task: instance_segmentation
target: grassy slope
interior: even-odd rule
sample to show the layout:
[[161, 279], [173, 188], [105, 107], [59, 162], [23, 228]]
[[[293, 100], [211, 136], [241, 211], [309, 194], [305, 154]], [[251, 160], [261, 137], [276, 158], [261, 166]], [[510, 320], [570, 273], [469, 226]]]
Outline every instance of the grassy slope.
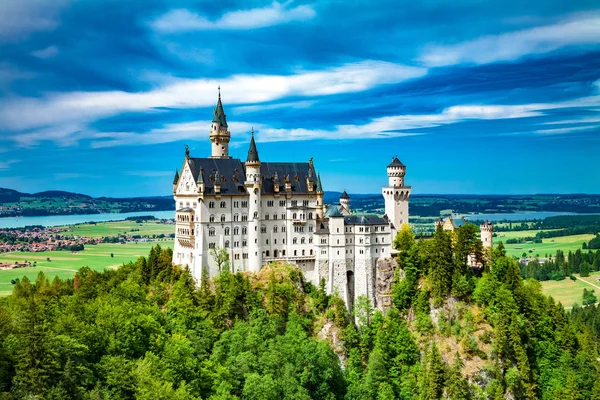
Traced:
[[[167, 240], [150, 243], [104, 244], [93, 246], [87, 246], [84, 251], [76, 253], [64, 251], [40, 252], [39, 253], [23, 252], [10, 253], [0, 255], [0, 263], [5, 262], [24, 261], [37, 262], [37, 266], [12, 270], [0, 270], [0, 297], [9, 294], [12, 290], [11, 279], [26, 277], [33, 281], [41, 270], [52, 280], [56, 276], [63, 278], [72, 278], [79, 268], [85, 266], [98, 270], [119, 266], [124, 263], [135, 260], [141, 256], [147, 256], [152, 245], [159, 244], [163, 247], [173, 247], [173, 239], [165, 239]], [[51, 262], [45, 260], [50, 256]], [[109, 257], [112, 252], [115, 257]]]
[[[62, 234], [67, 235], [94, 237], [115, 236], [121, 234], [141, 235], [166, 234], [164, 235], [174, 233], [175, 229], [174, 225], [163, 224], [156, 222], [146, 222], [139, 224], [134, 221], [116, 221], [114, 222], [108, 222], [95, 224], [81, 224], [67, 227], [69, 229]], [[137, 229], [140, 231], [131, 231]]]
[[[533, 257], [537, 254], [541, 257], [548, 255], [554, 256], [557, 250], [561, 250], [565, 252], [578, 250], [582, 248], [583, 243], [592, 239], [595, 236], [591, 234], [585, 234], [581, 235], [575, 235], [543, 239], [543, 243], [508, 244], [504, 243], [508, 255], [520, 257], [524, 252]], [[493, 239], [497, 244], [500, 240], [504, 242], [510, 238], [514, 238], [534, 236], [538, 231], [534, 230], [530, 231], [501, 232]], [[532, 253], [528, 252], [532, 249]]]
[[[557, 301], [561, 302], [566, 308], [570, 308], [576, 303], [580, 305], [582, 304], [583, 289], [594, 290], [597, 296], [600, 297], [600, 289], [579, 280], [573, 281], [568, 278], [561, 281], [548, 281], [542, 282], [542, 287], [544, 294], [551, 296]], [[595, 279], [600, 278], [600, 271], [590, 273], [590, 276], [583, 279], [600, 287], [600, 282], [595, 282]], [[579, 278], [579, 273], [575, 275]]]

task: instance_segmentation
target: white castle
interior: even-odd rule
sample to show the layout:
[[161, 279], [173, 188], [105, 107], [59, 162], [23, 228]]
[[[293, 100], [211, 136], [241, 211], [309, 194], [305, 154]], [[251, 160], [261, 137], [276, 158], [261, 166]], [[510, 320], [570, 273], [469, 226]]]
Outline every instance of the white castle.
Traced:
[[188, 266], [199, 283], [204, 270], [212, 277], [220, 272], [210, 249], [227, 249], [232, 270], [257, 272], [265, 264], [276, 261], [284, 261], [299, 266], [307, 279], [317, 286], [324, 278], [328, 294], [337, 291], [350, 308], [358, 296], [367, 295], [375, 304], [389, 301], [389, 293], [376, 294], [380, 286], [390, 287], [393, 272], [391, 268], [393, 239], [403, 223], [408, 223], [408, 203], [412, 188], [405, 185], [406, 166], [395, 157], [387, 167], [388, 185], [382, 188], [385, 204], [385, 216], [354, 215], [350, 207], [350, 199], [346, 192], [342, 194], [339, 205], [326, 206], [323, 202], [323, 186], [312, 160], [304, 163], [286, 162], [260, 162], [253, 131], [246, 162], [230, 157], [228, 147], [231, 136], [219, 93], [209, 136], [212, 146], [212, 156], [205, 158], [192, 158], [187, 148], [180, 176], [177, 171], [172, 185], [176, 206], [176, 233], [173, 260], [174, 264]]

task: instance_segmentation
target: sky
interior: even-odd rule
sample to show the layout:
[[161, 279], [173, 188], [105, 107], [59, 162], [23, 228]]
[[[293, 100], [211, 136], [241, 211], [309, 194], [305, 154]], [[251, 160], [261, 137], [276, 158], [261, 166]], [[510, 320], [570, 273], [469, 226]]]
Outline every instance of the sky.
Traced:
[[387, 182], [386, 167], [394, 155], [407, 165], [406, 182], [416, 194], [487, 194], [600, 193], [600, 3], [594, 1], [533, 0], [529, 1], [467, 0], [439, 1], [271, 1], [47, 0], [1, 0], [0, 5], [0, 186], [27, 192], [66, 190], [93, 195], [118, 197], [170, 195], [174, 171], [182, 165], [187, 144], [193, 158], [210, 156], [209, 131], [219, 85], [231, 134], [230, 155], [245, 160], [253, 127], [261, 160], [306, 162], [312, 157], [326, 189], [354, 193], [378, 193]]

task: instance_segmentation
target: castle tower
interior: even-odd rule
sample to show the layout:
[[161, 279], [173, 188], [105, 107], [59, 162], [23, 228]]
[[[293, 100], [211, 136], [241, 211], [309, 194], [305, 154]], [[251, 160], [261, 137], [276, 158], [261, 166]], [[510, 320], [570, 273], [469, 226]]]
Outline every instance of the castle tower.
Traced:
[[388, 182], [388, 186], [382, 187], [382, 192], [385, 202], [385, 213], [394, 227], [393, 234], [400, 230], [403, 223], [408, 223], [409, 219], [408, 203], [411, 192], [411, 186], [404, 186], [404, 182], [406, 171], [406, 167], [397, 157], [393, 157], [391, 163], [387, 166]]
[[220, 91], [220, 86], [219, 88], [218, 101], [216, 106], [214, 112], [210, 134], [210, 140], [212, 144], [212, 153], [211, 158], [231, 158], [228, 154], [228, 145], [230, 141], [230, 132], [227, 123], [221, 100]]
[[350, 209], [349, 206], [350, 202], [350, 198], [345, 189], [340, 198], [340, 203], [348, 213], [350, 213]]
[[248, 237], [248, 248], [249, 270], [253, 272], [258, 272], [262, 265], [261, 241], [260, 222], [261, 211], [260, 207], [261, 199], [261, 186], [262, 184], [260, 172], [260, 162], [254, 138], [254, 132], [252, 128], [252, 136], [249, 148], [247, 160], [245, 164], [246, 168], [246, 175], [245, 186], [249, 196]]
[[316, 189], [317, 199], [317, 208], [316, 212], [318, 219], [323, 219], [324, 213], [323, 197], [324, 193], [321, 180], [320, 173], [319, 173], [317, 177], [317, 185]]
[[484, 224], [480, 225], [480, 234], [482, 244], [484, 248], [492, 248], [493, 246], [493, 225], [489, 222], [491, 221], [485, 220]]

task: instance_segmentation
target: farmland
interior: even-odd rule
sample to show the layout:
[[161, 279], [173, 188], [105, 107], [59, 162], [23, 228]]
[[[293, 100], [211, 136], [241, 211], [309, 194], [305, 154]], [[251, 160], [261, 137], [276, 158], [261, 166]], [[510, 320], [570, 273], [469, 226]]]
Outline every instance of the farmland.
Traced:
[[582, 248], [583, 243], [592, 239], [596, 235], [590, 234], [573, 235], [542, 239], [542, 243], [536, 243], [532, 242], [513, 244], [506, 244], [506, 239], [529, 237], [533, 236], [540, 231], [533, 230], [523, 231], [499, 232], [494, 239], [495, 244], [503, 240], [508, 255], [516, 257], [521, 257], [524, 252], [529, 257], [539, 257], [544, 258], [548, 256], [554, 256], [557, 250], [561, 250], [567, 253], [570, 251], [575, 251]]
[[91, 224], [83, 224], [68, 226], [62, 234], [68, 236], [83, 236], [95, 238], [102, 237], [124, 235], [139, 235], [143, 236], [160, 235], [171, 235], [174, 231], [174, 225], [161, 223], [157, 221], [149, 221], [138, 223], [129, 221], [119, 221]]
[[[33, 253], [29, 252], [19, 252], [0, 254], [0, 263], [23, 261], [35, 262], [37, 266], [8, 270], [0, 270], [0, 296], [8, 295], [12, 290], [11, 280], [27, 276], [29, 280], [34, 280], [41, 270], [51, 279], [57, 276], [62, 279], [72, 278], [80, 267], [87, 266], [96, 270], [103, 270], [109, 268], [117, 268], [124, 263], [135, 260], [141, 256], [147, 256], [150, 249], [153, 245], [159, 244], [163, 247], [173, 247], [173, 239], [166, 239], [153, 242], [135, 242], [124, 244], [101, 244], [93, 246], [87, 246], [85, 250], [80, 252], [54, 251]], [[48, 257], [52, 261], [47, 261]]]
[[[581, 278], [587, 282], [578, 279], [574, 281], [568, 278], [560, 281], [547, 281], [541, 282], [542, 288], [544, 294], [553, 297], [555, 301], [562, 303], [565, 308], [571, 308], [576, 303], [580, 305], [582, 304], [582, 299], [583, 289], [594, 290], [595, 294], [600, 298], [600, 289], [594, 286], [600, 286], [600, 283], [595, 281], [600, 277], [600, 271], [592, 272], [589, 277]], [[579, 274], [575, 274], [576, 278], [580, 278]]]

